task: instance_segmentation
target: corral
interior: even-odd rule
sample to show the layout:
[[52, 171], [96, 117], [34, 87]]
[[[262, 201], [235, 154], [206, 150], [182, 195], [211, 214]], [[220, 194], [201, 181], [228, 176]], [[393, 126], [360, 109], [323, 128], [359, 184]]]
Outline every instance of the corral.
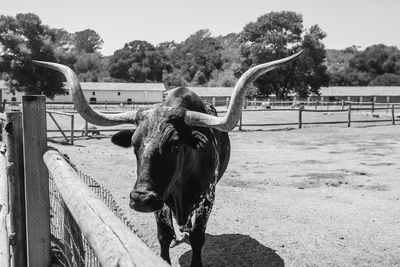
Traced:
[[[245, 127], [243, 131], [231, 132], [232, 157], [226, 173], [217, 187], [216, 203], [209, 222], [203, 258], [205, 266], [387, 266], [400, 265], [399, 244], [400, 183], [398, 177], [400, 153], [400, 127], [389, 122], [375, 123], [354, 124], [350, 129], [344, 124], [317, 126], [305, 126], [302, 130], [295, 127]], [[79, 138], [74, 146], [56, 145], [61, 151], [68, 154], [79, 169], [92, 176], [110, 190], [132, 221], [140, 237], [155, 251], [159, 251], [153, 215], [134, 212], [128, 207], [129, 193], [134, 184], [136, 167], [133, 150], [114, 147], [104, 131], [100, 137]], [[297, 112], [266, 112], [254, 112], [251, 119], [268, 121], [297, 120]], [[173, 265], [187, 266], [190, 261], [190, 246], [184, 242], [171, 249]], [[309, 121], [334, 120], [346, 120], [347, 113], [307, 113]], [[371, 120], [371, 115], [361, 111], [355, 114], [360, 119]], [[82, 126], [77, 119], [77, 129]]]

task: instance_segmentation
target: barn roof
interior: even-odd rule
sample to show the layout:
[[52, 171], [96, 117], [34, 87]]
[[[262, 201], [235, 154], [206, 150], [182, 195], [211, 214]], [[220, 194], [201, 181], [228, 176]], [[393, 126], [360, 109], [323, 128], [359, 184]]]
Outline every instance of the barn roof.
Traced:
[[[82, 90], [101, 91], [157, 91], [162, 91], [162, 92], [166, 90], [164, 84], [162, 83], [115, 83], [109, 82], [111, 83], [101, 82], [80, 82]], [[1, 80], [0, 81], [0, 89], [7, 89], [9, 88], [5, 85], [5, 81]]]
[[163, 83], [117, 83], [95, 82], [81, 82], [82, 91], [83, 90], [88, 90], [109, 91], [107, 90], [116, 91], [166, 91], [165, 87]]
[[[330, 87], [325, 87], [321, 88], [320, 92], [322, 96], [400, 96], [400, 86], [332, 86]], [[232, 87], [188, 87], [202, 97], [220, 97], [224, 96], [227, 97], [231, 96], [234, 88]]]
[[321, 96], [400, 96], [400, 86], [332, 86], [330, 87], [325, 87], [320, 89]]
[[[232, 94], [234, 88], [232, 87], [187, 87], [190, 89], [195, 92], [195, 93], [201, 97], [230, 97]], [[178, 88], [174, 88], [166, 92], [166, 94], [169, 94]]]
[[231, 96], [233, 91], [234, 87], [187, 87], [192, 90], [198, 95], [202, 97], [227, 97]]

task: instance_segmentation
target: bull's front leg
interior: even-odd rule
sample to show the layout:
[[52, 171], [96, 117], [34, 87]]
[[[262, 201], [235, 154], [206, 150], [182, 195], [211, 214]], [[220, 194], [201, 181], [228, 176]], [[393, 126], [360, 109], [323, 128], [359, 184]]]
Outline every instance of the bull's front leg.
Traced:
[[200, 206], [196, 209], [195, 214], [194, 223], [191, 231], [189, 235], [189, 239], [192, 249], [192, 254], [191, 267], [197, 267], [202, 266], [201, 252], [205, 241], [205, 232], [208, 219], [211, 212], [214, 201], [215, 195], [215, 190], [213, 187]]
[[174, 237], [174, 231], [172, 221], [172, 215], [170, 210], [168, 207], [164, 206], [161, 210], [155, 212], [155, 215], [157, 223], [157, 235], [161, 250], [161, 257], [170, 264], [171, 264], [170, 256], [169, 251], [169, 247], [171, 242]]

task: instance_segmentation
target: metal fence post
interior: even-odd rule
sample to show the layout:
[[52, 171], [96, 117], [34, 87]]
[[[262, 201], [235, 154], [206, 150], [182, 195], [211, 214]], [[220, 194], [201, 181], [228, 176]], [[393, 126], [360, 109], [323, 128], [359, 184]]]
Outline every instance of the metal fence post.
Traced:
[[37, 266], [50, 266], [50, 214], [49, 191], [49, 177], [48, 172], [43, 160], [43, 155], [47, 148], [46, 119], [46, 115], [45, 96], [22, 96], [23, 124], [24, 161], [25, 171], [25, 193], [26, 215], [27, 243], [27, 265], [32, 267]]

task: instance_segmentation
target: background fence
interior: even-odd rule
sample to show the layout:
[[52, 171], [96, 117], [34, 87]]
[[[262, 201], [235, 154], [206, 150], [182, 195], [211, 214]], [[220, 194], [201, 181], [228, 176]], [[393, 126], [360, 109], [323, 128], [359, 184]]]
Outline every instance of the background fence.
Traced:
[[[340, 101], [333, 102], [325, 101], [308, 101], [304, 102], [292, 101], [262, 101], [246, 100], [243, 109], [240, 121], [237, 126], [239, 130], [248, 129], [263, 129], [271, 127], [293, 126], [301, 128], [305, 125], [342, 124], [350, 126], [354, 123], [379, 123], [388, 122], [394, 124], [396, 121], [396, 113], [400, 106], [400, 103], [387, 103]], [[73, 144], [76, 139], [85, 136], [98, 136], [107, 132], [114, 132], [126, 129], [130, 129], [132, 125], [125, 125], [109, 127], [97, 127], [86, 122], [73, 108], [73, 104], [47, 104], [47, 128], [48, 136], [51, 141]], [[99, 111], [111, 113], [115, 113], [142, 107], [147, 105], [105, 105], [97, 104], [92, 106]], [[215, 101], [223, 101], [224, 105], [217, 105], [217, 109], [220, 116], [226, 113], [229, 99]], [[16, 106], [6, 106], [7, 109], [14, 109]]]

